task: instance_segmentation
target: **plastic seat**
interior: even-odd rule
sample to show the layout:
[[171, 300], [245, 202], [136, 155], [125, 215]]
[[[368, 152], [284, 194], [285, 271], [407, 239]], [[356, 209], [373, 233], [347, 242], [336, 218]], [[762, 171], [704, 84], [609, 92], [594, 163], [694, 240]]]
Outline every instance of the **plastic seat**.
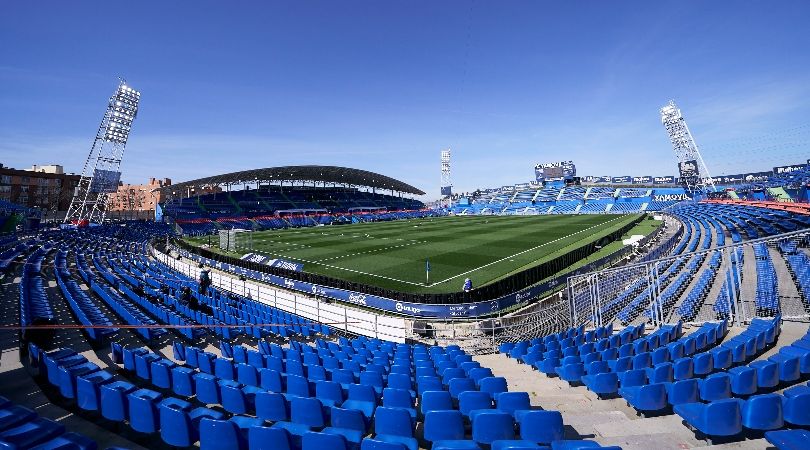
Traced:
[[404, 409], [408, 411], [415, 424], [416, 416], [416, 411], [413, 405], [413, 402], [409, 392], [407, 390], [390, 388], [385, 388], [383, 391], [383, 406], [388, 407]]
[[623, 372], [619, 373], [618, 375], [621, 387], [624, 388], [628, 387], [639, 386], [647, 384], [647, 375], [645, 369], [633, 369]]
[[648, 381], [650, 384], [668, 382], [672, 382], [674, 379], [674, 368], [672, 364], [673, 363], [665, 362], [651, 368], [644, 369], [647, 375]]
[[254, 398], [256, 414], [257, 417], [266, 420], [275, 422], [278, 421], [288, 421], [290, 417], [289, 406], [284, 395], [279, 393], [265, 391], [261, 391], [256, 393]]
[[674, 405], [697, 402], [699, 401], [699, 384], [697, 379], [687, 379], [666, 384], [667, 392], [667, 398], [670, 405]]
[[19, 424], [15, 427], [6, 429], [0, 433], [0, 444], [5, 448], [13, 448], [26, 449], [54, 438], [64, 433], [65, 427], [61, 424], [49, 419], [39, 417], [29, 421]]
[[528, 392], [503, 392], [495, 395], [496, 409], [500, 411], [505, 412], [513, 416], [517, 420], [520, 415], [532, 409]]
[[119, 381], [115, 381], [100, 386], [99, 390], [101, 401], [101, 413], [104, 418], [114, 421], [124, 421], [128, 419], [129, 409], [128, 395], [136, 390], [135, 386], [131, 383]]
[[376, 406], [376, 395], [372, 386], [353, 384], [349, 385], [347, 401], [346, 399], [341, 406], [346, 409], [356, 409], [361, 411], [368, 420], [373, 416]]
[[341, 406], [344, 400], [343, 391], [340, 383], [332, 381], [318, 381], [315, 386], [315, 395], [322, 403], [326, 407]]
[[167, 398], [160, 402], [159, 407], [159, 420], [161, 437], [167, 444], [175, 446], [190, 446], [199, 440], [199, 425], [202, 418], [222, 419], [224, 414], [207, 408], [193, 408], [189, 402], [173, 398]]
[[176, 366], [176, 364], [169, 360], [165, 359], [160, 359], [151, 362], [151, 368], [150, 366], [152, 384], [159, 388], [168, 389], [172, 387], [171, 372], [172, 368]]
[[260, 387], [263, 389], [278, 393], [284, 392], [284, 386], [282, 377], [279, 371], [267, 368], [259, 369], [260, 383]]
[[237, 381], [243, 384], [256, 387], [260, 386], [258, 369], [251, 365], [243, 363], [239, 363], [235, 365], [236, 373], [236, 377]]
[[312, 393], [309, 380], [301, 375], [288, 374], [286, 378], [286, 392], [287, 396], [304, 397], [311, 397]]
[[545, 357], [542, 361], [536, 362], [534, 366], [542, 373], [549, 374], [556, 374], [556, 368], [561, 365], [559, 357], [553, 356], [555, 357]]
[[712, 355], [713, 361], [713, 365], [714, 369], [727, 369], [731, 367], [733, 363], [733, 359], [732, 354], [730, 349], [726, 347], [721, 346], [713, 348], [710, 352]]
[[632, 406], [637, 410], [641, 412], [655, 412], [660, 411], [667, 407], [667, 394], [665, 384], [661, 383], [630, 387], [623, 387], [619, 389], [619, 394]]
[[703, 401], [712, 401], [731, 398], [731, 377], [726, 373], [715, 373], [699, 381], [699, 388], [700, 396]]
[[364, 438], [361, 444], [360, 450], [409, 450], [405, 445], [401, 443], [391, 442], [385, 442], [380, 440], [369, 438]]
[[367, 432], [367, 425], [366, 420], [362, 412], [358, 410], [333, 407], [330, 412], [331, 426], [323, 429], [323, 433], [342, 435], [351, 445], [355, 447], [359, 446]]
[[96, 450], [97, 446], [96, 442], [85, 436], [70, 432], [69, 432], [33, 447], [34, 450]]
[[246, 433], [233, 420], [220, 420], [209, 418], [202, 418], [199, 423], [199, 438], [201, 450], [246, 450], [248, 446]]
[[476, 384], [480, 384], [480, 381], [485, 378], [492, 377], [494, 376], [490, 368], [481, 367], [483, 368], [477, 368], [470, 370], [468, 376], [474, 380]]
[[205, 404], [220, 404], [221, 402], [219, 388], [216, 377], [210, 374], [198, 372], [193, 375], [194, 382], [195, 382], [194, 388], [198, 400]]
[[611, 371], [617, 373], [621, 373], [632, 369], [632, 362], [633, 360], [631, 356], [624, 357], [619, 357], [618, 359], [607, 361]]
[[781, 430], [779, 431], [770, 431], [765, 433], [765, 439], [772, 444], [779, 450], [806, 450], [808, 441], [810, 443], [810, 431], [804, 430]]
[[810, 387], [806, 386], [797, 386], [786, 390], [783, 393], [785, 397], [783, 408], [784, 419], [787, 423], [798, 426], [810, 426]]
[[449, 391], [427, 391], [422, 394], [420, 405], [420, 412], [425, 416], [429, 411], [442, 410], [449, 410], [453, 409], [453, 400]]
[[378, 396], [381, 395], [384, 384], [383, 378], [381, 373], [372, 371], [367, 371], [360, 373], [359, 384], [373, 387]]
[[495, 441], [502, 440], [514, 440], [515, 436], [514, 429], [514, 422], [512, 416], [506, 413], [495, 411], [483, 411], [475, 416], [472, 423], [472, 438], [476, 443], [488, 445]]
[[14, 427], [26, 422], [28, 422], [36, 418], [37, 416], [36, 412], [28, 408], [15, 404], [0, 410], [0, 431]]
[[734, 395], [751, 395], [757, 393], [757, 373], [756, 369], [749, 367], [742, 366], [729, 369], [728, 372], [731, 377], [731, 390]]
[[232, 385], [224, 384], [220, 388], [220, 393], [222, 401], [222, 405], [225, 410], [233, 414], [246, 414], [253, 413], [255, 409], [255, 395], [262, 390], [253, 386]]
[[292, 444], [290, 435], [285, 429], [262, 426], [254, 426], [249, 428], [248, 433], [248, 448], [251, 450], [293, 450], [294, 448]]
[[135, 354], [135, 372], [138, 377], [147, 380], [151, 379], [151, 363], [162, 359], [160, 356], [154, 353], [145, 353], [141, 354]]
[[302, 450], [324, 450], [322, 449], [348, 450], [348, 445], [344, 436], [336, 434], [331, 434], [311, 432], [306, 432], [302, 438]]
[[647, 368], [652, 366], [652, 355], [648, 352], [641, 353], [637, 353], [633, 358], [632, 367], [634, 369], [642, 369]]
[[[488, 393], [477, 391], [468, 391], [460, 394], [459, 399], [459, 411], [466, 417], [471, 417], [471, 413], [475, 411], [493, 409], [492, 400]], [[445, 409], [452, 409], [452, 404], [450, 408], [442, 408]]]
[[612, 372], [606, 373], [598, 373], [594, 375], [586, 375], [582, 377], [582, 381], [589, 390], [597, 394], [603, 395], [616, 393], [619, 388], [619, 378], [617, 374]]
[[312, 398], [295, 397], [290, 400], [291, 422], [280, 421], [273, 424], [272, 428], [281, 428], [287, 430], [290, 434], [296, 446], [300, 443], [301, 436], [305, 433], [315, 429], [319, 430], [324, 427], [327, 422], [322, 405], [319, 400]]
[[688, 357], [685, 357], [674, 360], [673, 365], [673, 379], [676, 381], [690, 379], [694, 377], [694, 362], [692, 358]]
[[694, 368], [694, 372], [695, 376], [704, 376], [710, 374], [714, 370], [712, 354], [710, 353], [701, 353], [693, 356]]
[[195, 370], [182, 366], [176, 366], [171, 369], [172, 389], [175, 394], [182, 396], [189, 397], [195, 394], [193, 374], [195, 374]]
[[713, 402], [708, 404], [698, 403], [687, 403], [674, 406], [674, 412], [680, 416], [692, 427], [704, 434], [710, 436], [736, 436], [742, 432], [741, 405], [742, 401], [738, 399], [726, 399]]
[[768, 358], [768, 360], [777, 364], [779, 368], [779, 380], [786, 383], [796, 381], [801, 377], [800, 362], [799, 358], [782, 354], [776, 354]]
[[552, 442], [563, 439], [564, 431], [563, 419], [561, 413], [557, 411], [528, 411], [521, 415], [519, 420], [520, 428], [520, 436], [522, 440], [543, 445], [550, 445]]
[[461, 450], [475, 450], [479, 448], [473, 441], [469, 441], [464, 439], [465, 434], [463, 417], [460, 411], [452, 410], [429, 411], [425, 416], [423, 427], [423, 435], [425, 440], [432, 443], [432, 449], [445, 448], [449, 448]]
[[757, 384], [759, 388], [769, 388], [777, 386], [779, 383], [779, 367], [777, 363], [770, 361], [759, 360], [750, 363], [748, 366], [757, 370]]
[[127, 398], [129, 405], [129, 411], [128, 415], [131, 428], [142, 433], [152, 433], [159, 430], [159, 419], [158, 406], [162, 399], [162, 395], [160, 393], [146, 389], [141, 389], [128, 394]]
[[783, 396], [776, 394], [766, 394], [764, 395], [752, 396], [743, 403], [741, 411], [742, 423], [744, 427], [754, 430], [767, 431], [778, 429], [784, 427], [783, 408]]
[[474, 391], [478, 390], [474, 380], [467, 378], [457, 378], [450, 380], [448, 389], [453, 399], [457, 400], [460, 393], [467, 391]]
[[101, 386], [112, 381], [113, 377], [111, 373], [104, 371], [97, 371], [89, 374], [77, 377], [76, 382], [76, 396], [77, 406], [82, 409], [90, 411], [95, 411], [100, 410], [101, 406], [100, 391]]
[[418, 444], [413, 434], [413, 427], [410, 416], [407, 411], [396, 408], [378, 407], [374, 417], [375, 439], [385, 442], [390, 442], [403, 444], [410, 450], [418, 450]]
[[581, 377], [585, 374], [584, 365], [583, 363], [575, 363], [573, 364], [567, 364], [556, 368], [556, 372], [560, 379], [570, 382], [581, 382]]
[[497, 394], [501, 392], [506, 392], [508, 389], [506, 379], [502, 377], [487, 377], [481, 379], [479, 383], [479, 388], [481, 392], [485, 392], [489, 393], [492, 398]]

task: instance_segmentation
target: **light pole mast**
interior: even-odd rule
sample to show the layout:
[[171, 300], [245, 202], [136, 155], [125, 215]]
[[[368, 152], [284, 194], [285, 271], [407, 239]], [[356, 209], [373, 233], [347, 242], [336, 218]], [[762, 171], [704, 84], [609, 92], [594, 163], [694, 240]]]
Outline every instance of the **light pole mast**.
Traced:
[[716, 192], [716, 188], [705, 163], [682, 115], [673, 99], [668, 104], [661, 108], [661, 120], [669, 136], [678, 164], [680, 181], [687, 191], [704, 194], [708, 192]]
[[125, 81], [121, 80], [114, 94], [110, 97], [106, 111], [102, 119], [83, 169], [79, 184], [75, 190], [64, 222], [82, 224], [93, 222], [103, 223], [108, 206], [107, 203], [109, 194], [117, 191], [121, 173], [120, 166], [133, 121], [137, 115], [140, 93], [128, 86]]

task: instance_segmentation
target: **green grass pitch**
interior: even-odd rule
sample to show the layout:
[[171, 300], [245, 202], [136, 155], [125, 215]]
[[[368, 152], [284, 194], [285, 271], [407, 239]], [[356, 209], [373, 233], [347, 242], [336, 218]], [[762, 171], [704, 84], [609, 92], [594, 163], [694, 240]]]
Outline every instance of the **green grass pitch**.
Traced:
[[[253, 252], [303, 263], [305, 271], [405, 292], [434, 293], [460, 291], [465, 277], [471, 278], [475, 287], [485, 285], [512, 273], [533, 266], [569, 250], [598, 239], [632, 221], [636, 215], [554, 215], [550, 216], [465, 216], [422, 219], [252, 232]], [[208, 237], [189, 239], [195, 245], [206, 244]], [[426, 283], [426, 259], [430, 261], [430, 281]], [[211, 250], [218, 251], [213, 237]]]

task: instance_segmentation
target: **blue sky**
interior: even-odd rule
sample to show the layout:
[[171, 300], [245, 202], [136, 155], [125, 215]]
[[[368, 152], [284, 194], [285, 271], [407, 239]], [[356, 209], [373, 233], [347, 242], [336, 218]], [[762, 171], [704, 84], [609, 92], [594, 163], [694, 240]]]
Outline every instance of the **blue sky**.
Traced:
[[810, 31], [810, 2], [642, 1], [513, 2], [451, 1], [142, 2], [4, 2], [0, 7], [0, 163], [19, 168], [51, 163], [63, 164], [68, 171], [80, 171], [108, 98], [121, 75], [144, 94], [123, 163], [124, 181], [139, 183], [152, 176], [184, 180], [242, 169], [297, 164], [341, 165], [382, 172], [438, 195], [440, 149], [452, 148], [455, 191], [529, 181], [534, 163], [573, 159], [580, 175], [675, 175], [675, 161], [657, 110], [673, 97], [678, 102], [714, 176], [760, 170], [810, 159]]

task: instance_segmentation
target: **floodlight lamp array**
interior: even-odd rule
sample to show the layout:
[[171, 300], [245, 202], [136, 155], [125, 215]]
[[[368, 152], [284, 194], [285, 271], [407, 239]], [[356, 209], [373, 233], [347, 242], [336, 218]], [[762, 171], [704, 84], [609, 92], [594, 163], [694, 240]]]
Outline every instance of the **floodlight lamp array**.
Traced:
[[132, 123], [137, 114], [138, 105], [140, 96], [140, 92], [122, 84], [110, 100], [110, 104], [108, 110], [108, 120], [104, 135], [104, 140], [121, 144], [126, 144]]

